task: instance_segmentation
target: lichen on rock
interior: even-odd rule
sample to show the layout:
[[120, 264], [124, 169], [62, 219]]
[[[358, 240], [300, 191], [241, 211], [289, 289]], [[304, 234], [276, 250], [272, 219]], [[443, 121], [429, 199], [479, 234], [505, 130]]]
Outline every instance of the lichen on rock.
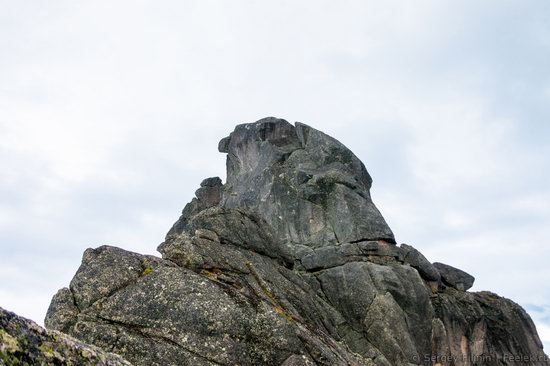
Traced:
[[20, 317], [15, 314], [0, 308], [0, 365], [4, 366], [43, 365], [106, 366], [131, 366], [131, 364], [118, 355], [112, 354], [94, 346], [89, 345], [60, 332], [53, 330], [46, 330], [30, 320]]

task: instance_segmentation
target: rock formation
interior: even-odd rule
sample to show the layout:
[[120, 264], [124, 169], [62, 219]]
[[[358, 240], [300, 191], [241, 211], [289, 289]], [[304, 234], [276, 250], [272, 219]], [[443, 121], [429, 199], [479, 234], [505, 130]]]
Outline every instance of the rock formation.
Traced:
[[96, 347], [85, 344], [63, 333], [53, 330], [48, 331], [31, 321], [0, 308], [0, 365], [4, 366], [29, 365], [65, 365], [82, 366], [86, 365], [105, 366], [131, 366], [131, 364], [119, 356], [104, 351]]
[[230, 135], [220, 141], [219, 151], [227, 154], [227, 180], [224, 185], [218, 177], [205, 179], [158, 249], [163, 257], [146, 256], [107, 246], [86, 250], [81, 265], [68, 288], [63, 288], [54, 296], [45, 321], [46, 326], [121, 355], [135, 365], [492, 365], [514, 365], [513, 357], [529, 357], [528, 365], [549, 365], [533, 323], [527, 313], [515, 303], [488, 292], [469, 293], [474, 278], [461, 270], [439, 263], [432, 264], [417, 250], [408, 244], [396, 245], [394, 235], [369, 196], [372, 180], [363, 163], [340, 142], [304, 124], [291, 124], [281, 119], [267, 118], [254, 123], [238, 125]]

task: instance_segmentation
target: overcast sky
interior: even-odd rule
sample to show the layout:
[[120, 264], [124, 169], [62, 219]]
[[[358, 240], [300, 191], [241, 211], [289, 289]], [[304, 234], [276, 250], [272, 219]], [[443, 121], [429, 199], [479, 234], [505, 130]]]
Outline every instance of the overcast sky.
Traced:
[[239, 124], [270, 116], [304, 122], [339, 139], [361, 158], [374, 178], [372, 197], [399, 240], [419, 248], [430, 260], [444, 262], [468, 271], [476, 277], [475, 290], [490, 290], [518, 302], [530, 312], [549, 351], [550, 341], [550, 143], [550, 1], [484, 1], [203, 1], [0, 1], [0, 233], [1, 257], [0, 306], [41, 322], [54, 292], [69, 284], [86, 248], [108, 244], [151, 255], [203, 178], [216, 175], [225, 179], [225, 156], [217, 152], [217, 142]]

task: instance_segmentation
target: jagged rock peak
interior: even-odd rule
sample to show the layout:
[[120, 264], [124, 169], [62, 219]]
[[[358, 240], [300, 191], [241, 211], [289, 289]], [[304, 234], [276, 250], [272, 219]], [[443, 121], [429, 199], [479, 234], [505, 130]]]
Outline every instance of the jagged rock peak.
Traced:
[[219, 142], [219, 151], [227, 153], [227, 181], [223, 188], [216, 186], [210, 190], [215, 192], [216, 199], [204, 200], [197, 193], [197, 199], [184, 209], [183, 215], [168, 235], [178, 234], [185, 230], [190, 217], [206, 207], [218, 206], [228, 209], [243, 209], [266, 221], [273, 229], [279, 242], [315, 247], [370, 240], [383, 240], [395, 244], [394, 235], [371, 199], [370, 192], [372, 180], [363, 163], [347, 148], [337, 140], [313, 128], [298, 122], [294, 125], [282, 119], [268, 117], [252, 123], [238, 125], [233, 132]]

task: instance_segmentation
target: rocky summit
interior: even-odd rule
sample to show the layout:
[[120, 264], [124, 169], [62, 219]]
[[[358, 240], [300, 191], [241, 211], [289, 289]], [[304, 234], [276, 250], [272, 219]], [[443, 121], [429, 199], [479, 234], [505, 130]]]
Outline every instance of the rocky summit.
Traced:
[[522, 365], [549, 365], [534, 325], [527, 313], [515, 303], [490, 292], [466, 292], [474, 284], [474, 277], [450, 265], [430, 262], [420, 251], [407, 244], [397, 245], [393, 233], [372, 200], [370, 192], [372, 179], [362, 162], [339, 141], [301, 122], [293, 125], [282, 119], [266, 118], [254, 123], [238, 125], [232, 133], [220, 141], [218, 150], [227, 155], [227, 181], [215, 177], [204, 180], [158, 249], [162, 257], [143, 255], [108, 246], [85, 250], [81, 265], [68, 287], [60, 290], [53, 298], [45, 320], [46, 326], [123, 357], [134, 365], [453, 365], [516, 365], [520, 356]]

